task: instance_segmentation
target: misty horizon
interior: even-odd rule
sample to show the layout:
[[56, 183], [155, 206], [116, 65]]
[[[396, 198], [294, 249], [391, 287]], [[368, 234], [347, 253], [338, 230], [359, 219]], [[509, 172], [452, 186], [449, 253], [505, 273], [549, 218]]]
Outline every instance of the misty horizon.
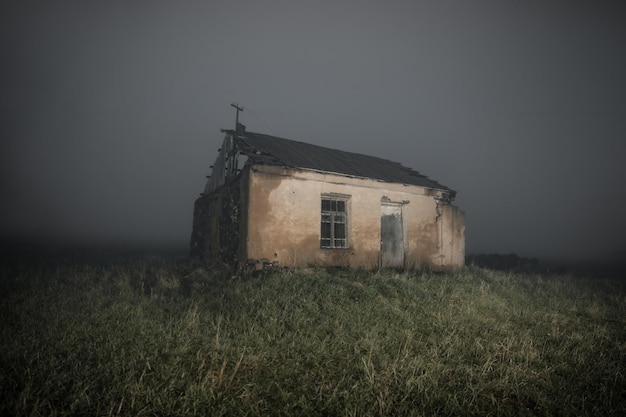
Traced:
[[23, 4], [15, 1], [4, 9], [0, 49], [5, 65], [1, 73], [2, 139], [0, 237], [6, 241], [43, 241], [62, 244], [143, 245], [159, 244], [187, 247], [191, 234], [194, 201], [202, 191], [224, 136], [219, 130], [235, 127], [234, 101], [245, 107], [239, 118], [248, 130], [398, 162], [458, 192], [454, 204], [466, 213], [466, 254], [510, 253], [542, 259], [617, 261], [626, 259], [626, 219], [621, 212], [626, 199], [626, 164], [621, 160], [626, 153], [626, 65], [622, 42], [626, 37], [626, 8], [617, 2], [494, 4], [480, 1], [469, 4], [435, 1], [299, 3], [279, 2], [216, 2], [205, 3], [95, 4]]

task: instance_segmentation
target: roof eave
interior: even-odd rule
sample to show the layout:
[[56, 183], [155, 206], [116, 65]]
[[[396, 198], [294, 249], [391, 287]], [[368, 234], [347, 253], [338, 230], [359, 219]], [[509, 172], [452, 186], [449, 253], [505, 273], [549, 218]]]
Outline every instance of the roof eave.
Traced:
[[246, 163], [247, 165], [276, 166], [284, 168], [312, 172], [327, 175], [334, 175], [349, 178], [374, 181], [391, 184], [397, 184], [405, 186], [414, 186], [446, 192], [450, 194], [453, 199], [456, 194], [456, 192], [444, 186], [439, 187], [401, 182], [395, 182], [373, 177], [369, 177], [353, 175], [338, 172], [328, 171], [310, 168], [274, 163], [270, 163], [263, 161], [254, 160], [254, 155], [245, 154], [250, 158]]

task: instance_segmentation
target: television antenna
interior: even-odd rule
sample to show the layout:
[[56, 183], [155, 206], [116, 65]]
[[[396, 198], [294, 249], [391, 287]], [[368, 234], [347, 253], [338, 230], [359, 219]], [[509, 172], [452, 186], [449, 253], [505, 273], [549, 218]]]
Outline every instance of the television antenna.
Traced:
[[235, 132], [238, 132], [239, 130], [239, 113], [244, 111], [244, 110], [243, 106], [240, 106], [236, 103], [231, 103], [231, 106], [235, 108], [236, 110], [236, 117]]

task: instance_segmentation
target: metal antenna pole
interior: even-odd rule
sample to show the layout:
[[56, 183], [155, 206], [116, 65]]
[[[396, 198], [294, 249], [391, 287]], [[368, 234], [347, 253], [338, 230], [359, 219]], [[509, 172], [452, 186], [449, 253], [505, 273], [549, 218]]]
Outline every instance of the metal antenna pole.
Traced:
[[235, 108], [236, 110], [236, 119], [235, 132], [238, 132], [239, 128], [239, 113], [240, 111], [243, 112], [244, 108], [236, 103], [231, 103], [231, 106]]

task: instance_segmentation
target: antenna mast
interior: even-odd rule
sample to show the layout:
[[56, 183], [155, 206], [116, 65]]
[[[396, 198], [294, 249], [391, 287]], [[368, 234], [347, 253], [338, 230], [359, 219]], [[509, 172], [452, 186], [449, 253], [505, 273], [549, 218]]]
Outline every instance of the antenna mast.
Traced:
[[239, 123], [239, 114], [240, 110], [242, 113], [244, 109], [243, 106], [240, 106], [236, 103], [231, 103], [231, 106], [235, 108], [236, 110], [236, 119], [235, 130], [236, 134], [240, 130]]

